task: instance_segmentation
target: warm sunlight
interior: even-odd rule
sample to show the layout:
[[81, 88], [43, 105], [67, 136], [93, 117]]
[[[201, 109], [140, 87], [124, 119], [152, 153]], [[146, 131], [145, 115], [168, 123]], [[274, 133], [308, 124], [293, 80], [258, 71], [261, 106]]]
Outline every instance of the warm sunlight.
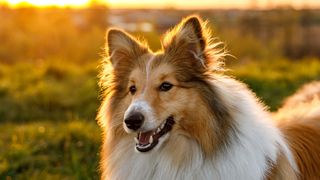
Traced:
[[62, 7], [66, 6], [81, 7], [86, 6], [84, 5], [88, 4], [89, 0], [67, 0], [69, 1], [63, 0], [7, 0], [8, 3], [13, 6], [18, 6], [22, 4], [31, 4], [37, 6], [57, 6]]
[[129, 9], [138, 8], [167, 8], [190, 9], [206, 9], [210, 8], [217, 9], [240, 8], [240, 9], [247, 8], [272, 8], [280, 6], [290, 6], [298, 9], [303, 8], [316, 8], [320, 7], [320, 1], [318, 0], [259, 0], [225, 0], [221, 1], [205, 0], [187, 0], [189, 1], [183, 0], [108, 0], [108, 5], [112, 8], [131, 8]]
[[55, 6], [64, 7], [68, 6], [75, 7], [85, 7], [91, 2], [97, 2], [109, 5], [107, 6], [114, 9], [121, 8], [127, 9], [142, 8], [166, 8], [189, 9], [204, 9], [211, 8], [215, 9], [246, 8], [261, 8], [259, 9], [272, 8], [282, 6], [288, 6], [293, 7], [298, 9], [305, 8], [309, 8], [314, 9], [320, 7], [320, 0], [256, 0], [226, 0], [222, 1], [202, 0], [187, 0], [189, 1], [181, 0], [0, 0], [0, 3], [8, 4], [13, 7], [18, 7], [22, 5], [27, 5], [29, 4], [41, 7], [50, 6]]

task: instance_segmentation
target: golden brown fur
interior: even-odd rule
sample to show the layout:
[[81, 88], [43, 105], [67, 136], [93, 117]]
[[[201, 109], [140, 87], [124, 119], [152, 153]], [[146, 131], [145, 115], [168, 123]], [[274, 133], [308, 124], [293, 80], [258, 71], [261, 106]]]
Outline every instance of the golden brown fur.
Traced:
[[319, 170], [320, 164], [320, 125], [319, 127], [320, 118], [313, 120], [317, 121], [318, 125], [312, 124], [307, 124], [296, 122], [298, 123], [284, 123], [279, 126], [283, 132], [287, 139], [292, 150], [300, 172], [299, 176], [301, 180], [320, 179], [320, 174]]
[[[210, 39], [205, 37], [209, 33], [207, 29], [203, 28], [205, 32], [200, 29], [204, 24], [199, 24], [198, 18], [190, 18], [186, 24], [187, 19], [174, 29], [168, 32], [164, 41], [164, 53], [157, 53], [154, 58], [153, 62], [149, 65], [153, 72], [149, 82], [140, 81], [146, 78], [145, 70], [149, 60], [152, 55], [148, 47], [123, 31], [115, 29], [109, 30], [107, 41], [107, 51], [111, 56], [106, 60], [104, 65], [106, 70], [101, 74], [101, 87], [105, 89], [104, 102], [109, 102], [110, 110], [116, 112], [110, 112], [107, 114], [121, 114], [128, 105], [127, 88], [132, 83], [137, 83], [139, 87], [151, 86], [155, 86], [163, 81], [168, 80], [174, 83], [179, 92], [174, 90], [166, 97], [160, 97], [158, 92], [151, 89], [147, 89], [147, 101], [156, 109], [156, 113], [160, 115], [167, 107], [164, 104], [170, 101], [179, 102], [172, 105], [175, 109], [181, 109], [179, 116], [188, 118], [176, 127], [177, 131], [181, 130], [185, 135], [195, 137], [202, 146], [205, 151], [209, 154], [213, 153], [215, 147], [223, 146], [228, 135], [227, 131], [232, 127], [231, 123], [225, 120], [231, 115], [227, 111], [227, 107], [223, 107], [218, 97], [206, 81], [209, 77], [213, 70], [218, 71], [222, 65], [220, 61], [223, 56], [223, 51], [217, 49], [218, 44], [213, 44]], [[117, 138], [121, 138], [125, 134], [122, 128], [122, 124], [118, 123], [114, 133]], [[214, 116], [217, 121], [206, 121], [198, 122], [193, 119], [199, 119], [199, 116], [204, 116], [203, 119], [210, 119]], [[196, 61], [188, 61], [198, 56], [204, 60], [203, 64]], [[118, 42], [121, 48], [115, 49], [109, 48], [116, 46], [112, 42]], [[120, 38], [112, 41], [114, 34], [119, 34]], [[183, 49], [187, 49], [194, 50], [195, 55]], [[122, 117], [110, 117], [106, 119], [122, 119]], [[188, 129], [189, 135], [184, 133], [184, 129]], [[200, 109], [196, 115], [193, 109]], [[194, 103], [190, 103], [190, 99], [193, 99]], [[107, 69], [112, 64], [113, 68]], [[193, 31], [194, 25], [197, 31]], [[133, 58], [139, 58], [132, 62]], [[98, 122], [102, 125], [106, 122]], [[210, 129], [216, 129], [216, 131], [210, 131]], [[200, 38], [201, 42], [195, 41]], [[160, 117], [160, 119], [165, 119], [165, 117]], [[181, 31], [183, 28], [188, 30]], [[212, 69], [205, 68], [210, 66]], [[139, 98], [138, 94], [135, 98]], [[200, 37], [193, 37], [195, 35]], [[176, 50], [182, 50], [181, 52]]]
[[269, 170], [265, 179], [268, 180], [293, 180], [298, 179], [297, 173], [294, 170], [291, 166], [290, 163], [282, 151], [280, 151], [277, 159], [276, 162], [273, 162], [269, 161]]
[[289, 144], [292, 149], [298, 168], [300, 172], [299, 177], [303, 180], [313, 180], [320, 179], [320, 103], [319, 99], [320, 93], [320, 82], [313, 82], [304, 86], [300, 89], [292, 96], [287, 99], [284, 104], [274, 116], [278, 123], [278, 127], [282, 130]]
[[[227, 95], [233, 91], [245, 92], [246, 97], [253, 98], [243, 102], [250, 107], [253, 104], [257, 106], [258, 114], [261, 110], [262, 115], [256, 115], [269, 120], [269, 116], [246, 87], [236, 81], [222, 75], [222, 59], [225, 54], [223, 49], [217, 48], [221, 43], [213, 43], [210, 38], [210, 33], [204, 22], [198, 17], [192, 16], [185, 19], [171, 31], [166, 34], [163, 43], [163, 49], [155, 53], [150, 50], [146, 44], [142, 43], [122, 30], [114, 29], [109, 30], [107, 34], [107, 57], [103, 63], [103, 71], [100, 76], [100, 82], [103, 100], [98, 115], [98, 121], [103, 129], [103, 142], [101, 154], [101, 165], [102, 179], [117, 177], [121, 179], [130, 179], [129, 174], [125, 175], [119, 174], [124, 166], [136, 159], [130, 161], [127, 154], [132, 152], [134, 134], [127, 133], [123, 127], [124, 115], [131, 103], [142, 99], [149, 104], [153, 111], [158, 126], [169, 116], [174, 116], [175, 124], [170, 134], [170, 138], [159, 152], [166, 161], [163, 166], [167, 169], [174, 169], [177, 174], [173, 176], [182, 178], [187, 173], [180, 168], [192, 166], [197, 156], [201, 156], [199, 164], [206, 160], [211, 161], [218, 159], [220, 155], [230, 151], [231, 143], [236, 143], [244, 133], [239, 131], [242, 116], [246, 116], [248, 112], [235, 105], [234, 101], [242, 100], [241, 93], [231, 98]], [[283, 112], [290, 112], [291, 108], [284, 106], [275, 117], [279, 120], [279, 127], [286, 137], [295, 156], [302, 178], [318, 177], [317, 170], [319, 170], [319, 146], [311, 145], [316, 143], [319, 145], [320, 133], [318, 125], [318, 116], [314, 113], [306, 118], [303, 114], [298, 122], [292, 117], [288, 118]], [[261, 165], [260, 171], [269, 168], [269, 177], [267, 173], [262, 176], [271, 179], [295, 179], [295, 171], [285, 144], [278, 147], [279, 151], [276, 160], [270, 160], [269, 167], [264, 167], [264, 156]], [[164, 82], [170, 82], [174, 87], [166, 93], [159, 91], [159, 85]], [[279, 132], [271, 127], [267, 127], [266, 131], [271, 133], [279, 143], [283, 143], [282, 138], [277, 136]], [[207, 177], [231, 177], [227, 173], [223, 174], [225, 166], [216, 171], [224, 175], [212, 175]], [[312, 103], [301, 104], [304, 108], [306, 104], [313, 107], [320, 107], [313, 98]], [[134, 94], [130, 94], [129, 88], [133, 85], [138, 88]], [[243, 142], [256, 143], [254, 138], [249, 142], [250, 137], [245, 137]], [[231, 160], [230, 167], [237, 163], [246, 163], [247, 161], [240, 162]], [[254, 127], [260, 127], [263, 123], [257, 121]], [[267, 159], [273, 157], [270, 149]], [[149, 155], [143, 156], [137, 155], [141, 160]], [[250, 173], [246, 172], [243, 177], [249, 177]], [[201, 177], [206, 177], [210, 170], [205, 173]], [[270, 140], [271, 151], [274, 142]], [[241, 175], [241, 167], [236, 167]], [[155, 178], [154, 173], [148, 176]], [[305, 154], [306, 150], [310, 154]], [[239, 116], [237, 120], [235, 116]]]
[[[148, 47], [123, 31], [114, 29], [108, 31], [107, 46], [107, 52], [109, 56], [103, 64], [104, 70], [101, 74], [101, 84], [104, 99], [98, 116], [99, 124], [107, 129], [104, 133], [107, 139], [102, 140], [109, 145], [103, 145], [102, 154], [102, 159], [108, 159], [113, 147], [119, 139], [126, 138], [127, 136], [122, 127], [122, 123], [123, 113], [130, 103], [127, 88], [133, 83], [142, 88], [147, 87], [154, 87], [164, 81], [169, 81], [176, 86], [170, 93], [163, 96], [152, 88], [146, 88], [145, 98], [151, 105], [155, 109], [155, 113], [160, 116], [159, 119], [165, 119], [168, 113], [162, 113], [168, 109], [173, 109], [180, 114], [173, 114], [180, 119], [175, 127], [175, 131], [186, 137], [193, 137], [200, 145], [208, 156], [215, 152], [215, 148], [222, 147], [227, 144], [228, 132], [232, 127], [232, 123], [227, 120], [230, 115], [226, 107], [222, 104], [212, 88], [206, 80], [210, 75], [213, 70], [218, 71], [221, 64], [220, 60], [223, 55], [223, 51], [217, 49], [218, 43], [213, 44], [207, 36], [207, 29], [202, 30], [203, 22], [199, 22], [198, 18], [194, 17], [183, 22], [173, 30], [167, 33], [164, 42], [164, 53], [157, 53], [153, 58], [151, 52]], [[153, 73], [148, 82], [140, 80], [146, 79], [146, 73], [147, 65]], [[196, 121], [199, 119], [216, 119], [216, 121]], [[103, 179], [109, 173], [104, 169]], [[107, 162], [102, 161], [101, 167], [105, 167]], [[140, 92], [138, 91], [135, 99], [140, 98]], [[148, 62], [151, 57], [154, 59], [149, 65]], [[192, 49], [192, 53], [183, 49]], [[203, 60], [200, 64], [196, 58]], [[199, 109], [197, 113], [193, 113], [195, 109]], [[177, 153], [174, 157], [179, 160]], [[188, 59], [196, 59], [196, 61], [191, 61]], [[173, 104], [168, 104], [168, 102], [176, 102]], [[181, 156], [180, 161], [186, 157]], [[110, 111], [105, 113], [106, 109]], [[110, 120], [106, 123], [104, 120]]]

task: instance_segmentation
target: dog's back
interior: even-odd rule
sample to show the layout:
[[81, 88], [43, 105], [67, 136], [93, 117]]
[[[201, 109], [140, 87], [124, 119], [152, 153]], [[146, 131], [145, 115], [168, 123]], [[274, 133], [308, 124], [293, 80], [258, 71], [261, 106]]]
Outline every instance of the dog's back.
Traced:
[[320, 165], [320, 82], [313, 82], [304, 86], [300, 89], [292, 96], [287, 99], [284, 104], [274, 116], [277, 121], [279, 127], [283, 133], [289, 144], [291, 148], [297, 164], [299, 169], [301, 179], [320, 179], [320, 173], [319, 169]]

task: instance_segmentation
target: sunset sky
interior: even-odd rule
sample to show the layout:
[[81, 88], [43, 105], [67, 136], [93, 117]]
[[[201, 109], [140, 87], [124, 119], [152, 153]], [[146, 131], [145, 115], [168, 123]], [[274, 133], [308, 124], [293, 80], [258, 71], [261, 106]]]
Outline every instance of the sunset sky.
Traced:
[[[224, 1], [218, 0], [94, 0], [99, 2], [108, 4], [109, 7], [114, 8], [167, 8], [167, 7], [188, 9], [193, 8], [224, 8], [222, 9], [231, 8], [255, 8], [253, 7], [261, 8], [265, 8], [279, 6], [285, 6], [289, 5], [296, 8], [302, 8], [306, 7], [311, 8], [320, 8], [320, 0], [222, 0]], [[14, 7], [25, 2], [26, 3], [38, 6], [50, 6], [52, 5], [64, 7], [65, 6], [80, 7], [84, 7], [89, 4], [90, 0], [0, 0], [0, 3], [6, 3]]]

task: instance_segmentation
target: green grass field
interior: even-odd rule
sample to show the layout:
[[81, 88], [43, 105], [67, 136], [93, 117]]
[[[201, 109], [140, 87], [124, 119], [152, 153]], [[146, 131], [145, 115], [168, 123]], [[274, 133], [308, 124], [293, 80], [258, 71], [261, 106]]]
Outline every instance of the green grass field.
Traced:
[[[99, 102], [97, 80], [96, 76], [98, 72], [97, 64], [90, 64], [83, 66], [72, 64], [47, 63], [41, 65], [27, 64], [5, 65], [0, 67], [0, 102], [1, 106], [0, 119], [0, 179], [99, 179], [98, 167], [99, 151], [101, 137], [101, 132], [94, 119]], [[234, 61], [227, 67], [231, 69], [228, 73], [249, 85], [273, 111], [280, 106], [283, 99], [293, 93], [298, 87], [307, 82], [320, 79], [320, 61], [316, 59], [307, 59], [300, 61], [291, 61], [283, 59], [255, 62], [251, 61]]]
[[230, 73], [240, 80], [246, 83], [257, 95], [272, 111], [276, 110], [281, 104], [284, 98], [288, 97], [292, 94], [302, 85], [311, 81], [316, 80], [320, 80], [320, 63], [318, 59], [311, 59], [313, 58], [296, 61], [292, 61], [285, 59], [276, 59], [268, 61], [257, 61], [245, 63], [237, 62], [232, 69]]
[[85, 122], [79, 120], [75, 121], [55, 122], [44, 121], [21, 124], [9, 123], [1, 124], [0, 129], [0, 137], [3, 141], [0, 141], [0, 179], [31, 179], [98, 179], [99, 175], [97, 170], [98, 164], [100, 137], [100, 132], [95, 122]]

